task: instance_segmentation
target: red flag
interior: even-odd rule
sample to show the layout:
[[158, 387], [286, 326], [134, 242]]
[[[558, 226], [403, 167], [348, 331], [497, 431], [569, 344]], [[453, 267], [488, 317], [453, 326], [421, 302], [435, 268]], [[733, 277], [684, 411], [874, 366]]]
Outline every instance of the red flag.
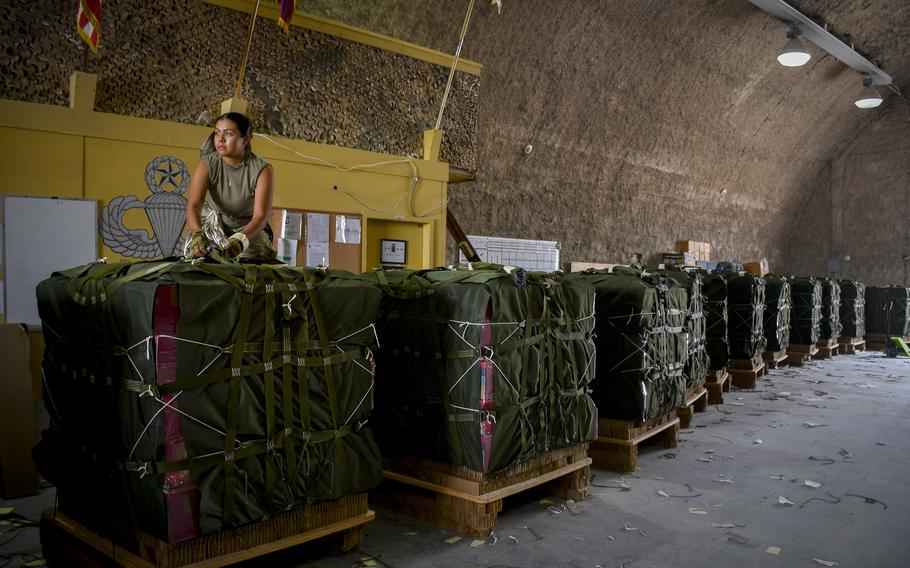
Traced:
[[101, 0], [78, 0], [77, 15], [76, 20], [78, 33], [90, 47], [93, 52], [97, 53], [100, 37]]
[[279, 17], [278, 22], [279, 26], [287, 32], [289, 31], [289, 26], [295, 10], [296, 0], [278, 0], [279, 6]]

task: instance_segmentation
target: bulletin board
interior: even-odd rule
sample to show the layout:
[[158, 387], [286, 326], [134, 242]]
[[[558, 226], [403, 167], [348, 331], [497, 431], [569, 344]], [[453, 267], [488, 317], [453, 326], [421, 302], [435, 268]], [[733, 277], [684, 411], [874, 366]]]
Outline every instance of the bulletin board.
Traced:
[[97, 200], [36, 197], [5, 195], [3, 199], [3, 266], [4, 270], [3, 295], [4, 318], [7, 323], [23, 323], [34, 329], [40, 325], [35, 291], [38, 283], [47, 278], [54, 272], [96, 261], [98, 253]]
[[285, 212], [300, 214], [301, 220], [298, 239], [291, 239], [296, 241], [296, 266], [308, 266], [325, 265], [330, 268], [346, 270], [359, 275], [362, 271], [363, 218], [359, 215], [337, 212], [317, 211], [298, 209], [287, 209], [275, 207], [272, 211], [269, 222], [274, 234], [273, 244], [279, 251], [279, 260], [282, 252], [279, 240], [282, 235], [283, 220]]

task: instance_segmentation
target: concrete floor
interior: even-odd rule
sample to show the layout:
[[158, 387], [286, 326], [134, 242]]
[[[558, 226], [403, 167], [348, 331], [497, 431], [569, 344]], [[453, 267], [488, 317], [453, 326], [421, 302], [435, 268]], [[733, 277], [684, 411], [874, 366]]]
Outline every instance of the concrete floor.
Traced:
[[[297, 550], [258, 564], [338, 568], [376, 566], [395, 567], [522, 568], [535, 566], [660, 568], [710, 566], [743, 568], [773, 566], [910, 567], [910, 486], [905, 482], [910, 465], [910, 360], [888, 359], [873, 351], [809, 364], [805, 368], [782, 368], [759, 380], [758, 389], [728, 393], [724, 404], [695, 415], [694, 428], [682, 431], [678, 449], [642, 448], [638, 472], [623, 476], [595, 469], [588, 500], [572, 505], [537, 492], [508, 499], [492, 538], [474, 541], [379, 508], [360, 552], [332, 558], [305, 560]], [[27, 528], [0, 549], [0, 554], [40, 554], [37, 529]], [[0, 502], [31, 518], [53, 501], [53, 488], [38, 497]], [[10, 557], [12, 567], [31, 556], [2, 556], [0, 566]], [[807, 480], [821, 484], [816, 488], [806, 485]], [[11, 537], [0, 533], [0, 544]], [[780, 504], [783, 497], [793, 504]]]

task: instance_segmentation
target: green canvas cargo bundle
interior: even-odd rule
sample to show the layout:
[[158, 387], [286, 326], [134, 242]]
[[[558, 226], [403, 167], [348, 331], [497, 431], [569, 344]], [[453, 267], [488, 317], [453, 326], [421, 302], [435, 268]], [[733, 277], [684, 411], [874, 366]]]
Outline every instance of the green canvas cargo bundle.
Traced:
[[381, 292], [351, 273], [284, 267], [173, 262], [90, 264], [58, 273], [38, 285], [38, 304], [47, 346], [43, 366], [51, 426], [35, 455], [42, 473], [57, 485], [61, 505], [82, 514], [95, 514], [103, 521], [121, 519], [163, 540], [178, 541], [257, 521], [300, 504], [333, 499], [374, 487], [382, 480], [381, 460], [370, 430], [365, 427], [372, 407], [374, 324]]
[[820, 280], [822, 291], [822, 309], [819, 335], [819, 339], [824, 341], [831, 340], [835, 340], [840, 336], [843, 327], [840, 320], [840, 316], [841, 294], [840, 285], [837, 280], [825, 278]]
[[668, 413], [682, 404], [686, 388], [686, 380], [683, 372], [688, 352], [685, 315], [687, 301], [685, 291], [674, 282], [663, 277], [626, 269], [592, 270], [567, 276], [591, 281], [596, 292], [595, 314], [596, 321], [597, 369], [594, 385], [594, 399], [601, 417], [640, 422]]
[[791, 285], [786, 278], [774, 276], [766, 277], [764, 321], [764, 333], [767, 343], [765, 349], [771, 352], [785, 351], [789, 345], [790, 335], [791, 289]]
[[822, 301], [822, 290], [820, 282], [814, 277], [796, 277], [791, 280], [791, 322], [790, 343], [801, 345], [815, 344], [819, 339], [821, 319]]
[[686, 377], [686, 388], [690, 389], [706, 377], [709, 361], [706, 349], [707, 329], [705, 314], [705, 302], [702, 289], [704, 276], [698, 272], [681, 270], [667, 269], [658, 273], [672, 280], [685, 290], [687, 295], [686, 321], [688, 352], [684, 373]]
[[899, 287], [895, 286], [875, 287], [866, 287], [866, 297], [865, 312], [867, 332], [872, 333], [898, 335], [905, 336], [910, 335], [910, 288]]
[[593, 314], [594, 293], [589, 282], [540, 273], [509, 272], [497, 265], [475, 263], [450, 270], [408, 271], [377, 271], [363, 276], [383, 289], [384, 295], [378, 326], [381, 346], [377, 363], [377, 407], [373, 422], [384, 455], [426, 457], [489, 474], [551, 450], [595, 439], [597, 412], [589, 392], [594, 373]]
[[761, 355], [765, 348], [767, 342], [764, 333], [765, 278], [743, 273], [741, 275], [725, 273], [724, 277], [727, 281], [727, 291], [729, 320], [728, 333], [731, 359], [751, 359]]
[[847, 337], [853, 337], [860, 338], [865, 336], [865, 284], [861, 282], [849, 280], [840, 280], [841, 295], [840, 316], [843, 327], [841, 335]]
[[709, 369], [717, 370], [726, 368], [730, 357], [728, 337], [728, 315], [727, 282], [721, 274], [710, 271], [698, 271], [703, 277], [703, 291], [706, 328], [706, 352], [708, 356]]

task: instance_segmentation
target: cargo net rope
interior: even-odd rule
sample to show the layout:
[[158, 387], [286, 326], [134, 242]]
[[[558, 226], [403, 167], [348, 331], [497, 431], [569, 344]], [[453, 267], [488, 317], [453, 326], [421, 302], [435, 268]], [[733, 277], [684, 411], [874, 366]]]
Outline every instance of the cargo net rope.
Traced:
[[730, 346], [730, 359], [750, 359], [760, 356], [765, 348], [767, 341], [764, 335], [765, 279], [748, 275], [731, 276], [727, 283], [729, 322], [728, 330]]
[[381, 481], [381, 463], [367, 423], [372, 405], [376, 314], [381, 292], [350, 273], [263, 265], [226, 265], [197, 262], [93, 264], [56, 274], [38, 285], [39, 308], [47, 345], [43, 366], [47, 405], [53, 423], [45, 438], [49, 455], [47, 474], [57, 479], [62, 501], [84, 509], [98, 508], [96, 495], [80, 503], [85, 486], [97, 487], [100, 479], [109, 482], [112, 513], [161, 538], [176, 541], [260, 520], [302, 504], [334, 499], [373, 487]]
[[689, 354], [686, 321], [687, 294], [683, 288], [665, 277], [654, 274], [589, 270], [577, 275], [594, 283], [597, 298], [596, 325], [597, 363], [594, 387], [595, 401], [602, 418], [640, 422], [666, 414], [682, 405], [686, 389], [685, 367]]
[[822, 295], [822, 306], [819, 336], [821, 340], [836, 340], [840, 335], [843, 328], [840, 318], [841, 292], [840, 284], [835, 280], [826, 279], [821, 281]]
[[594, 374], [593, 291], [586, 282], [565, 282], [556, 274], [534, 273], [487, 263], [473, 263], [446, 269], [415, 272], [406, 270], [377, 271], [363, 276], [383, 287], [384, 295], [379, 324], [379, 336], [383, 346], [377, 362], [377, 436], [384, 455], [393, 459], [426, 458], [490, 474], [557, 448], [591, 441], [595, 437], [597, 412], [589, 393]]
[[789, 345], [790, 339], [791, 297], [791, 285], [786, 279], [778, 277], [768, 277], [766, 281], [764, 321], [764, 333], [766, 340], [766, 350], [772, 352], [785, 351]]
[[841, 293], [840, 316], [842, 324], [842, 329], [841, 334], [846, 337], [860, 338], [865, 336], [866, 331], [865, 318], [865, 284], [861, 282], [849, 280], [840, 280]]
[[791, 286], [792, 309], [791, 314], [791, 344], [808, 345], [818, 343], [820, 332], [822, 309], [822, 292], [820, 282], [814, 278], [797, 278], [792, 281]]

